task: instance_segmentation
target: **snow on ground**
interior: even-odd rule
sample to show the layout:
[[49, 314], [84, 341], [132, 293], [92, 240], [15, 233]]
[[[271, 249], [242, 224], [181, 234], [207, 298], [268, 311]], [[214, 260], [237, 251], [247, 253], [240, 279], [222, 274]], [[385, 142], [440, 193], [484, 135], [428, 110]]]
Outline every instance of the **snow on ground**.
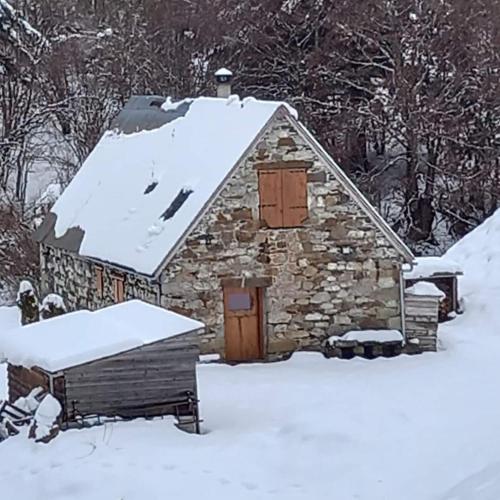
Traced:
[[[0, 444], [0, 481], [3, 497], [24, 500], [104, 500], [209, 499], [342, 500], [496, 500], [500, 499], [500, 402], [497, 388], [500, 377], [500, 326], [498, 275], [500, 260], [478, 234], [478, 252], [468, 251], [467, 239], [452, 252], [465, 271], [462, 287], [466, 292], [466, 313], [440, 327], [440, 352], [387, 359], [328, 360], [315, 353], [299, 353], [286, 362], [235, 366], [202, 363], [198, 370], [204, 435], [188, 435], [175, 429], [170, 420], [135, 421], [64, 432], [47, 445], [33, 443], [19, 435]], [[482, 266], [491, 266], [491, 272], [485, 271], [478, 282], [468, 269], [482, 271]], [[0, 321], [12, 316], [0, 308]]]
[[175, 429], [169, 420], [131, 422], [64, 432], [48, 445], [35, 444], [21, 436], [0, 443], [0, 479], [5, 497], [26, 500], [51, 499], [102, 500], [115, 499], [133, 500], [174, 498], [187, 499], [265, 499], [468, 500], [491, 500], [500, 498], [500, 450], [497, 445], [500, 435], [500, 404], [496, 403], [495, 390], [499, 376], [500, 336], [488, 331], [488, 317], [471, 315], [472, 321], [465, 315], [446, 325], [443, 334], [443, 349], [439, 354], [371, 360], [326, 360], [320, 354], [302, 353], [283, 363], [231, 366], [207, 364], [199, 367], [200, 397], [205, 434], [201, 436], [185, 434]]
[[0, 334], [9, 330], [19, 325], [20, 323], [20, 317], [19, 310], [15, 307], [0, 307]]
[[499, 209], [479, 226], [450, 248], [443, 258], [455, 260], [461, 266], [465, 276], [459, 280], [461, 293], [467, 298], [471, 299], [473, 295], [488, 293], [492, 290], [496, 293], [500, 293], [500, 211]]
[[[5, 332], [13, 328], [14, 328], [20, 324], [20, 317], [19, 310], [15, 307], [4, 307], [0, 306], [0, 336]], [[2, 400], [7, 393], [7, 389], [6, 368], [5, 364], [1, 364], [3, 360], [0, 347], [0, 400]], [[0, 461], [1, 464], [1, 458]], [[0, 468], [1, 471], [1, 465]]]

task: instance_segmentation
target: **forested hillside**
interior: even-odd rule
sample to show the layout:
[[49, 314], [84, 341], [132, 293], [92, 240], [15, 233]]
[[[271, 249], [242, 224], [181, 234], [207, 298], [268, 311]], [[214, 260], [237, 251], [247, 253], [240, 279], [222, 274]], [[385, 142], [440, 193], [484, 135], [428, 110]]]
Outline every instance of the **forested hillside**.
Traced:
[[130, 94], [158, 94], [176, 97], [214, 94], [213, 72], [222, 65], [235, 73], [234, 93], [286, 100], [298, 109], [302, 120], [416, 252], [437, 253], [481, 222], [499, 205], [500, 187], [499, 141], [500, 107], [500, 2], [496, 0], [366, 0], [354, 2], [350, 0], [119, 0], [0, 0], [0, 197], [0, 275], [14, 283], [18, 276], [36, 273], [35, 253], [26, 237], [41, 209], [34, 203], [50, 181], [66, 185]]

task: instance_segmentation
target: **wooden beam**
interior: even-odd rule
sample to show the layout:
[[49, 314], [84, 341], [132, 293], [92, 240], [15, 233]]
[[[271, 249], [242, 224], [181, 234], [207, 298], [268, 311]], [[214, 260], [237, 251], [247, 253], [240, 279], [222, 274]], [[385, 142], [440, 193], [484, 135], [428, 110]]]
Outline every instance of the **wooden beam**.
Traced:
[[224, 287], [230, 287], [239, 288], [243, 286], [251, 288], [263, 288], [271, 286], [273, 282], [272, 277], [255, 277], [251, 278], [221, 278], [221, 285]]
[[254, 168], [257, 170], [287, 169], [308, 169], [312, 167], [313, 163], [312, 161], [295, 160], [291, 160], [285, 161], [282, 160], [280, 161], [260, 162], [256, 163]]

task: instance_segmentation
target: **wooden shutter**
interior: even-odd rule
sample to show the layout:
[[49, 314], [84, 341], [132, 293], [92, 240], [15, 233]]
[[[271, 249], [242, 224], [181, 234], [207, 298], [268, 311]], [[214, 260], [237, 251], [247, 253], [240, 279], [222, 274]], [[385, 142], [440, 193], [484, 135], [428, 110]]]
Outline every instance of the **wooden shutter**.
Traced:
[[96, 286], [97, 294], [99, 298], [102, 298], [104, 294], [104, 277], [103, 268], [99, 266], [95, 266], [96, 278]]
[[274, 228], [283, 227], [283, 223], [282, 190], [282, 180], [281, 171], [277, 169], [271, 170], [259, 170], [259, 187], [260, 209], [260, 217], [269, 227]]
[[305, 169], [282, 169], [283, 213], [283, 227], [294, 227], [302, 225], [307, 218], [308, 214], [307, 199], [307, 175]]
[[116, 303], [123, 302], [124, 300], [124, 281], [123, 277], [116, 276], [114, 277], [113, 278], [113, 287], [114, 299]]

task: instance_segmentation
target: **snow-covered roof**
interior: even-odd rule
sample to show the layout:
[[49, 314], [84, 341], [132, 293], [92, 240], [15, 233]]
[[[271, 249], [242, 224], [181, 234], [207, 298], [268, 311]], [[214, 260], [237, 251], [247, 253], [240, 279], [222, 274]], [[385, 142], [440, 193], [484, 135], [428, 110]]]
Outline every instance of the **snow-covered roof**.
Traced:
[[[197, 217], [235, 165], [257, 138], [265, 126], [279, 108], [285, 108], [294, 115], [294, 110], [283, 103], [232, 96], [226, 99], [207, 97], [188, 99], [175, 103], [160, 97], [134, 97], [117, 117], [111, 130], [106, 132], [51, 210], [54, 215], [50, 224], [42, 224], [37, 239], [56, 246], [76, 251], [81, 255], [117, 264], [147, 275], [153, 275]], [[70, 234], [75, 237], [69, 245], [65, 238]]]
[[441, 290], [433, 283], [428, 282], [424, 281], [419, 281], [412, 286], [405, 289], [405, 293], [413, 295], [432, 297], [438, 297], [442, 299], [447, 295]]
[[448, 257], [441, 256], [443, 257], [425, 256], [427, 257], [416, 257], [412, 269], [404, 271], [404, 278], [408, 280], [427, 278], [445, 275], [455, 275], [462, 274], [462, 270], [460, 264]]
[[137, 300], [133, 300], [104, 308], [93, 312], [86, 310], [77, 311], [29, 325], [16, 328], [0, 335], [0, 358], [5, 357], [12, 364], [30, 367], [37, 366], [50, 372], [54, 372], [132, 349], [181, 334], [193, 331], [205, 327], [202, 323], [164, 309]]

